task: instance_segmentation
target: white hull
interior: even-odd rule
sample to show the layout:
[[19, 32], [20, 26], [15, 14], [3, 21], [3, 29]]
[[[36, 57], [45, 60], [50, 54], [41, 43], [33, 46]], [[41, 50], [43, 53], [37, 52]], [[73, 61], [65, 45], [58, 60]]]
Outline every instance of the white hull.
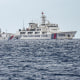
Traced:
[[69, 32], [62, 32], [49, 34], [43, 35], [22, 35], [21, 34], [20, 39], [24, 40], [27, 39], [71, 39], [75, 36], [76, 32], [77, 31], [71, 31]]

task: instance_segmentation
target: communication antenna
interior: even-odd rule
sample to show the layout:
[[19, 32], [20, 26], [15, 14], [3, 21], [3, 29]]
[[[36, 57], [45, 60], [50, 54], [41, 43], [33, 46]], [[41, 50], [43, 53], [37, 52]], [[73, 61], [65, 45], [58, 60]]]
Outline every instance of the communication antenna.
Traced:
[[7, 34], [7, 30], [6, 28], [6, 32]]
[[24, 26], [24, 18], [23, 20], [23, 28]]
[[0, 29], [0, 34], [1, 32], [1, 27]]

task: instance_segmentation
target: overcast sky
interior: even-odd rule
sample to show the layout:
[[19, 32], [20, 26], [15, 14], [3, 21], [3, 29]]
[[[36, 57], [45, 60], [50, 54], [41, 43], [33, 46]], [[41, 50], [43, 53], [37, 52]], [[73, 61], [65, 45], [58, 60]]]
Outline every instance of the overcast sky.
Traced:
[[54, 23], [58, 24], [60, 29], [63, 31], [77, 31], [77, 33], [75, 37], [78, 38], [80, 38], [80, 0], [0, 0], [0, 29], [1, 27], [2, 31], [5, 31], [15, 33], [17, 31], [18, 31], [19, 28], [23, 28], [23, 21], [24, 19], [24, 24], [25, 28], [28, 27], [28, 23], [32, 21], [35, 22], [39, 23], [41, 19], [40, 20], [41, 14], [42, 10], [43, 11], [47, 17], [47, 20], [49, 20], [53, 23]]

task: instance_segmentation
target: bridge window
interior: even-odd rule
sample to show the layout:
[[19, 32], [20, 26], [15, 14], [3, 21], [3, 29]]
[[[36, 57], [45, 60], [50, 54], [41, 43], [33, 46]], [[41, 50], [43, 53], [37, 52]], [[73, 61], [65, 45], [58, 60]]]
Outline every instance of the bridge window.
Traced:
[[20, 34], [25, 34], [25, 32], [20, 32]]
[[28, 32], [28, 34], [33, 34], [33, 32]]

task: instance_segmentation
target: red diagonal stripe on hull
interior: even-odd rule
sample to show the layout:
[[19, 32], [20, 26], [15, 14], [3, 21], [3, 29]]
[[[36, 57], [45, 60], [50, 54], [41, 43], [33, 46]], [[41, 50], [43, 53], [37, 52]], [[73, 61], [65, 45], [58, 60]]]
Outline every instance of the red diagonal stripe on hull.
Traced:
[[10, 40], [14, 37], [13, 34], [10, 38]]

